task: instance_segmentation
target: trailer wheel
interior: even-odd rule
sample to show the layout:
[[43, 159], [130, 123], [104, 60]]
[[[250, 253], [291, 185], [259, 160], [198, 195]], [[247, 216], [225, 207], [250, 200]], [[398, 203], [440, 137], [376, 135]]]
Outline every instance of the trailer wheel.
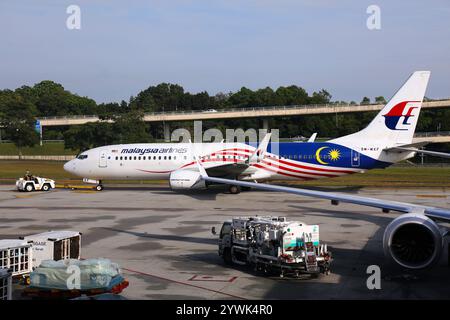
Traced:
[[225, 263], [225, 264], [230, 265], [234, 264], [233, 263], [232, 260], [231, 249], [229, 248], [225, 248], [223, 254], [223, 259]]
[[45, 191], [49, 191], [51, 188], [49, 184], [45, 184], [42, 186], [42, 190]]
[[30, 192], [34, 190], [34, 186], [30, 183], [29, 183], [25, 186], [25, 190], [28, 192]]
[[240, 187], [235, 185], [231, 185], [229, 188], [229, 192], [232, 194], [239, 194], [241, 192], [241, 188]]

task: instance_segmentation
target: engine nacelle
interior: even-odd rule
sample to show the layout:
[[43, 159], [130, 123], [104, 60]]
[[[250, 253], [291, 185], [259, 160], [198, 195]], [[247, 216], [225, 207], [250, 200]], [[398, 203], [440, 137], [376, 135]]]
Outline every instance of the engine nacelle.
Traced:
[[199, 189], [206, 189], [206, 183], [201, 177], [200, 173], [198, 172], [187, 170], [176, 170], [171, 173], [169, 178], [169, 182], [171, 189], [176, 190]]
[[440, 229], [436, 223], [425, 215], [412, 213], [402, 215], [393, 220], [387, 227], [384, 233], [383, 244], [385, 255], [401, 266], [410, 269], [422, 269], [434, 265], [440, 258], [443, 248], [443, 235]]

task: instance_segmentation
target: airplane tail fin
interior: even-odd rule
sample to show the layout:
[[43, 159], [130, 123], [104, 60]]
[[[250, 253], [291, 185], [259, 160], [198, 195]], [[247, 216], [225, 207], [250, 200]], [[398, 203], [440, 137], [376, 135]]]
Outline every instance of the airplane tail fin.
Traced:
[[345, 145], [354, 145], [364, 141], [382, 141], [386, 143], [386, 146], [392, 146], [406, 144], [410, 144], [413, 138], [423, 100], [430, 76], [430, 71], [415, 71], [404, 84], [370, 123], [367, 127], [360, 131], [346, 136], [329, 141]]

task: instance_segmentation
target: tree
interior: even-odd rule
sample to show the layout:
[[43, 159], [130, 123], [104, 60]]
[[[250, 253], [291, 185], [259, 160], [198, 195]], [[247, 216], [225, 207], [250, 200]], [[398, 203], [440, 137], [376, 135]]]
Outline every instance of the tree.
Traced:
[[22, 155], [22, 147], [31, 147], [35, 145], [39, 142], [39, 137], [34, 128], [35, 122], [34, 116], [36, 113], [36, 107], [30, 102], [26, 100], [20, 95], [14, 92], [7, 90], [9, 91], [3, 91], [0, 97], [0, 125], [4, 127], [5, 129], [6, 138], [12, 141], [18, 149], [20, 159]]
[[379, 104], [386, 104], [386, 101], [384, 97], [382, 96], [377, 96], [379, 97], [375, 97], [375, 102]]
[[115, 138], [115, 143], [139, 143], [148, 142], [152, 140], [152, 138], [149, 132], [147, 125], [143, 120], [143, 112], [134, 110], [120, 116], [115, 119], [115, 123], [113, 125], [113, 130]]
[[361, 102], [360, 104], [362, 105], [366, 105], [370, 104], [370, 98], [366, 97], [364, 97]]
[[332, 97], [330, 93], [324, 89], [323, 89], [318, 92], [313, 92], [312, 96], [310, 99], [310, 103], [313, 104], [326, 104], [330, 102], [331, 98]]

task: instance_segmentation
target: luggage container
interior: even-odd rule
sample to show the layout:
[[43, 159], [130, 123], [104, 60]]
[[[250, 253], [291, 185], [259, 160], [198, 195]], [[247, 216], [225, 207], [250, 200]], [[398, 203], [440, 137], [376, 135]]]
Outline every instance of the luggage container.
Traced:
[[13, 277], [29, 274], [32, 269], [32, 244], [25, 240], [9, 239], [11, 240], [0, 240], [0, 268], [9, 269], [12, 273]]
[[[33, 270], [30, 275], [31, 282], [29, 287], [25, 288], [23, 292], [23, 296], [40, 298], [74, 298], [83, 295], [96, 295], [106, 293], [118, 294], [128, 287], [129, 283], [122, 275], [119, 265], [107, 259], [99, 258], [98, 259], [76, 260], [72, 259], [56, 261], [48, 260], [42, 262], [40, 266]], [[71, 280], [72, 274], [67, 272], [69, 267], [73, 270], [78, 270], [79, 278], [78, 284]]]
[[6, 269], [0, 269], [0, 300], [12, 300], [12, 275], [10, 271]]
[[57, 261], [59, 260], [74, 259], [79, 260], [81, 253], [81, 233], [74, 231], [51, 231], [22, 237], [24, 240], [32, 243], [33, 256], [32, 263], [33, 269], [37, 267], [45, 260], [53, 260]]

